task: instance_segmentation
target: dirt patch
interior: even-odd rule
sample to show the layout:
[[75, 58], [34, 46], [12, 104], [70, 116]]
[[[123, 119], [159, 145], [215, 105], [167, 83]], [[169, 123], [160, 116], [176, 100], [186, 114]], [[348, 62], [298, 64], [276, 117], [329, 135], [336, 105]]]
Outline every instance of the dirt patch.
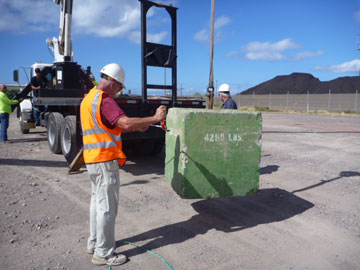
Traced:
[[[291, 114], [269, 114], [263, 114], [263, 139], [260, 184], [260, 191], [253, 196], [204, 200], [181, 200], [164, 178], [164, 152], [154, 158], [132, 159], [120, 172], [120, 202], [116, 228], [117, 250], [129, 255], [130, 261], [116, 269], [169, 269], [162, 260], [145, 250], [150, 250], [161, 256], [175, 269], [357, 269], [360, 264], [358, 253], [360, 249], [360, 167], [359, 163], [360, 145], [360, 118]], [[0, 269], [108, 269], [108, 267], [99, 267], [91, 265], [91, 255], [86, 255], [86, 242], [88, 235], [88, 217], [91, 186], [85, 169], [74, 175], [67, 175], [67, 164], [62, 156], [51, 154], [48, 148], [45, 128], [38, 128], [25, 135], [20, 134], [17, 121], [13, 113], [8, 134], [13, 143], [1, 144], [0, 171]], [[127, 243], [134, 243], [142, 248]]]

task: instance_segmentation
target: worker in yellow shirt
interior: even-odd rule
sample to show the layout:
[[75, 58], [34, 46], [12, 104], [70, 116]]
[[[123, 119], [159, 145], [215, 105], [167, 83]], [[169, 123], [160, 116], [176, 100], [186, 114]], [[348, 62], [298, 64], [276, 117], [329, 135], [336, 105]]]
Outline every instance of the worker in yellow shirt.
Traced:
[[22, 101], [22, 99], [18, 100], [10, 100], [6, 94], [7, 90], [7, 86], [3, 84], [0, 84], [0, 109], [1, 129], [1, 134], [0, 141], [3, 142], [9, 142], [8, 138], [7, 137], [7, 131], [9, 124], [9, 116], [12, 112], [11, 105], [16, 104], [17, 104]]

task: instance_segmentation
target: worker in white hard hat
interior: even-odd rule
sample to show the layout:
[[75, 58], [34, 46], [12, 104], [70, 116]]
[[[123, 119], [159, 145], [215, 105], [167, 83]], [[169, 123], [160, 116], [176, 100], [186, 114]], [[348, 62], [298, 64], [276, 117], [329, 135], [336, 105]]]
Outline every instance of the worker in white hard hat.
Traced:
[[218, 90], [221, 101], [223, 102], [222, 109], [237, 109], [237, 105], [235, 101], [233, 99], [230, 94], [230, 90], [231, 90], [229, 85], [225, 83], [225, 84], [220, 85], [219, 90]]
[[145, 131], [152, 124], [158, 123], [165, 119], [166, 115], [166, 106], [159, 106], [153, 116], [141, 118], [129, 118], [125, 114], [113, 99], [118, 92], [125, 88], [125, 71], [120, 65], [113, 63], [105, 66], [101, 70], [99, 85], [90, 90], [88, 94], [82, 101], [80, 110], [84, 149], [83, 155], [92, 185], [92, 191], [90, 207], [90, 237], [88, 238], [87, 251], [89, 254], [93, 254], [92, 263], [98, 265], [119, 265], [124, 263], [128, 260], [126, 256], [115, 252], [115, 221], [117, 214], [119, 199], [119, 164], [123, 166], [126, 160], [126, 156], [122, 150], [121, 133], [129, 131]]

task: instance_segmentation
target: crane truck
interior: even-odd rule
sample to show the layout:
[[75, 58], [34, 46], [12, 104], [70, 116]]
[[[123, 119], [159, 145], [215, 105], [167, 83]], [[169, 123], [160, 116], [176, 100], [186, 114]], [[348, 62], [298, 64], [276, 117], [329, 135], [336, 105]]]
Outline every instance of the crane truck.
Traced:
[[[46, 127], [48, 144], [52, 153], [63, 154], [68, 163], [72, 162], [82, 146], [82, 141], [80, 121], [80, 104], [84, 96], [94, 86], [89, 77], [91, 66], [84, 70], [78, 63], [73, 61], [73, 54], [71, 38], [71, 27], [73, 0], [54, 0], [55, 4], [60, 5], [60, 26], [59, 37], [47, 40], [47, 44], [53, 49], [55, 61], [51, 64], [36, 63], [30, 67], [30, 75], [34, 75], [35, 68], [40, 68], [42, 77], [47, 78], [48, 83], [47, 87], [32, 91], [31, 82], [21, 91], [14, 98], [25, 98], [18, 106], [17, 115], [19, 119], [20, 129], [23, 134], [29, 133], [30, 129], [35, 128], [33, 113], [34, 107], [43, 108], [40, 120], [42, 126]], [[154, 114], [158, 106], [163, 105], [170, 107], [205, 108], [205, 101], [200, 97], [177, 97], [177, 8], [172, 6], [146, 0], [139, 0], [141, 7], [141, 43], [142, 95], [120, 94], [114, 99], [128, 117], [146, 117]], [[131, 132], [122, 134], [123, 146], [125, 154], [132, 153], [136, 155], [154, 155], [162, 151], [165, 141], [165, 131], [154, 124], [145, 132]], [[153, 7], [166, 9], [171, 18], [171, 45], [158, 44], [147, 41], [147, 30], [146, 17], [148, 10]], [[171, 85], [163, 85], [147, 84], [147, 70], [149, 66], [171, 69]], [[158, 96], [148, 96], [148, 89], [160, 89], [170, 91], [172, 95]], [[18, 81], [19, 71], [14, 69], [14, 80]], [[34, 94], [38, 97], [32, 100]]]

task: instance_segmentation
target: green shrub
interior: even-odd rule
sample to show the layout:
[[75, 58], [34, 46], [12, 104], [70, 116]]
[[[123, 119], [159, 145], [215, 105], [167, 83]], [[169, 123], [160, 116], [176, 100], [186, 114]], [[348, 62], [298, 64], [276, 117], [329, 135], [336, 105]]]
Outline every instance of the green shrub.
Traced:
[[8, 91], [6, 93], [10, 100], [11, 99], [20, 91], [18, 89], [14, 89], [10, 90], [8, 88]]
[[261, 107], [255, 106], [255, 111], [264, 112], [279, 112], [278, 110], [274, 110], [269, 108], [270, 107]]
[[351, 110], [344, 110], [343, 113], [348, 114], [354, 114], [357, 113]]

